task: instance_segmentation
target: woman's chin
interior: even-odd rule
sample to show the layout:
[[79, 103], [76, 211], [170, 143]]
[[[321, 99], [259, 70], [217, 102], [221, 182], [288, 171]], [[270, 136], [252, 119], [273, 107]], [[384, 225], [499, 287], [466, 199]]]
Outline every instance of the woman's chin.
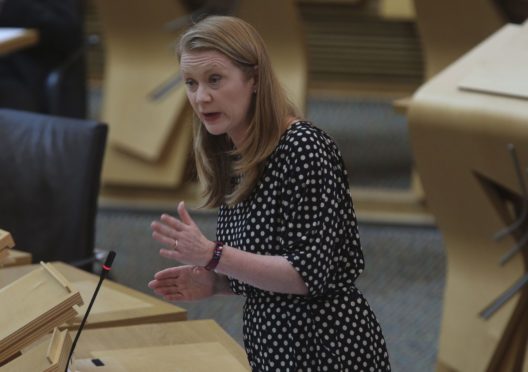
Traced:
[[225, 134], [225, 131], [218, 127], [212, 126], [206, 124], [205, 127], [208, 133], [215, 136], [221, 135]]

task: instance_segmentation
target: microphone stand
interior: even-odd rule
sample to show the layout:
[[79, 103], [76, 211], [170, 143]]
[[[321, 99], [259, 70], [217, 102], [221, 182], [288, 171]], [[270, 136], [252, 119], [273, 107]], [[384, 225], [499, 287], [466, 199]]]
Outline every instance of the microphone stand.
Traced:
[[64, 372], [68, 372], [69, 368], [70, 361], [80, 335], [85, 324], [88, 316], [95, 301], [95, 299], [102, 284], [103, 280], [107, 277], [110, 270], [111, 270], [112, 264], [116, 254], [115, 251], [110, 251], [108, 254], [104, 264], [102, 265], [102, 269], [99, 280], [98, 284], [95, 290], [88, 307], [82, 320], [79, 327], [74, 340], [72, 344], [66, 365], [66, 368]]

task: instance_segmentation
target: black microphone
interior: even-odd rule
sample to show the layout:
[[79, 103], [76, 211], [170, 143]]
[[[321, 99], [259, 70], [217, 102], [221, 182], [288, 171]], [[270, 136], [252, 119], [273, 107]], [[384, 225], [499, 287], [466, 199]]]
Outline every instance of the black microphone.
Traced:
[[81, 332], [87, 319], [99, 290], [103, 281], [107, 276], [110, 270], [111, 270], [112, 264], [116, 255], [115, 251], [110, 251], [108, 254], [104, 264], [102, 266], [102, 272], [101, 270], [99, 281], [97, 286], [92, 297], [88, 307], [82, 320], [71, 347], [70, 351], [66, 365], [66, 368], [64, 372], [68, 372], [69, 364]]

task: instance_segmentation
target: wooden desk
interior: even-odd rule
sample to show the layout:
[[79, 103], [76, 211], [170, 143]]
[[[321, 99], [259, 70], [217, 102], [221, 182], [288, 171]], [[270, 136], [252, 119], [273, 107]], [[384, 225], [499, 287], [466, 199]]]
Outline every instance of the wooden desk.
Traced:
[[[124, 349], [170, 345], [210, 342], [218, 342], [224, 347], [245, 367], [250, 370], [245, 352], [241, 346], [237, 343], [213, 320], [195, 320], [193, 321], [186, 321], [138, 325], [122, 327], [115, 327], [111, 329], [95, 329], [83, 331], [76, 348], [75, 353], [76, 359], [83, 359], [92, 357], [92, 351]], [[71, 337], [75, 338], [75, 332], [70, 332]]]
[[[473, 371], [477, 372], [528, 371], [526, 348], [528, 343], [528, 286], [521, 287], [515, 296], [488, 317], [478, 315], [528, 273], [528, 252], [523, 241], [528, 234], [526, 222], [520, 213], [524, 200], [524, 171], [528, 157], [528, 55], [525, 50], [528, 43], [528, 22], [523, 25], [506, 25], [431, 79], [416, 92], [409, 108], [409, 129], [415, 162], [425, 190], [428, 207], [434, 215], [445, 244], [447, 262], [446, 279], [439, 346], [437, 371]], [[504, 256], [518, 243], [523, 248], [506, 264], [501, 264]], [[509, 226], [514, 226], [499, 239], [492, 237]], [[518, 162], [514, 161], [508, 148], [515, 145]]]
[[93, 358], [87, 359], [75, 360], [75, 372], [142, 372], [146, 371], [155, 372], [177, 371], [182, 372], [248, 372], [247, 368], [240, 363], [233, 355], [218, 342], [206, 343], [183, 344], [112, 350], [103, 350], [95, 352]]
[[0, 55], [7, 54], [32, 45], [36, 44], [39, 38], [37, 31], [32, 29], [12, 28], [6, 28], [0, 27]]
[[0, 268], [5, 267], [17, 266], [24, 265], [30, 265], [32, 261], [32, 255], [29, 253], [13, 249], [9, 249], [9, 255], [6, 259], [6, 260], [0, 263]]
[[[186, 310], [135, 290], [111, 281], [107, 280], [103, 283], [84, 328], [99, 328], [161, 322], [186, 320]], [[80, 292], [85, 303], [80, 310], [80, 315], [69, 328], [73, 329], [77, 328], [99, 280], [98, 276], [86, 272], [61, 262], [52, 263]], [[39, 265], [25, 265], [0, 269], [0, 288], [12, 282], [27, 273], [37, 268]]]

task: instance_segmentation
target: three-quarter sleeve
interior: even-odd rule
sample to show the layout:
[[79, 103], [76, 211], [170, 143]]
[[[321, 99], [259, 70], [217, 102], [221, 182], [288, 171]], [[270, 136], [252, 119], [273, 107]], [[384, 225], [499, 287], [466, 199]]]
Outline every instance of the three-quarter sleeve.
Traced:
[[298, 132], [288, 140], [284, 153], [283, 166], [284, 178], [282, 194], [283, 228], [281, 235], [285, 250], [284, 256], [299, 273], [303, 279], [311, 296], [321, 295], [328, 290], [328, 286], [336, 272], [335, 268], [340, 262], [345, 243], [342, 239], [346, 227], [343, 223], [344, 195], [343, 177], [345, 177], [340, 156], [332, 141], [327, 137], [321, 135], [316, 131], [309, 128]]

